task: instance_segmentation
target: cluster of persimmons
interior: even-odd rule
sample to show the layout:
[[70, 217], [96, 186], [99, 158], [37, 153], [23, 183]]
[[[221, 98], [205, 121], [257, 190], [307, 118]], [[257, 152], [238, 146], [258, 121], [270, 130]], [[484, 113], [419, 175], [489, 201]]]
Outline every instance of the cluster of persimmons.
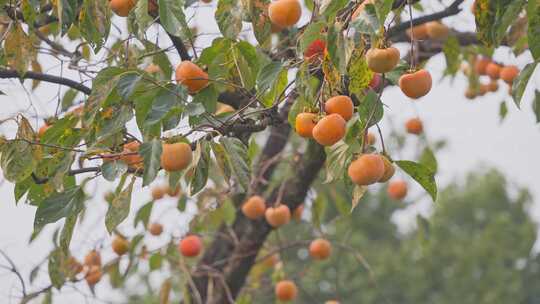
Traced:
[[489, 92], [496, 92], [499, 88], [499, 80], [503, 80], [508, 86], [509, 94], [511, 94], [512, 86], [515, 79], [516, 79], [520, 72], [519, 68], [514, 65], [503, 65], [498, 63], [487, 57], [479, 57], [474, 59], [472, 68], [466, 64], [461, 68], [466, 75], [487, 78], [489, 82], [485, 83], [479, 83], [476, 85], [471, 84], [464, 94], [469, 99], [473, 99], [479, 96], [482, 96]]
[[[354, 116], [355, 106], [350, 96], [338, 95], [327, 98], [318, 110], [308, 110], [298, 114], [295, 120], [295, 130], [300, 137], [312, 139], [322, 146], [331, 146], [342, 140], [347, 131], [347, 122]], [[352, 182], [360, 186], [387, 182], [394, 176], [395, 168], [391, 159], [384, 153], [366, 153], [358, 154], [349, 165], [347, 172]], [[289, 223], [292, 217], [300, 220], [303, 209], [303, 204], [292, 212], [287, 205], [279, 201], [268, 204], [262, 196], [254, 194], [247, 199], [241, 207], [241, 212], [247, 219], [255, 221], [264, 220], [274, 229]], [[400, 59], [400, 51], [383, 41], [365, 51], [365, 59], [368, 67], [374, 75], [368, 87], [374, 90], [381, 90], [385, 87], [384, 74], [393, 71]], [[278, 0], [270, 3], [266, 9], [274, 32], [296, 25], [302, 14], [302, 6], [298, 0]], [[486, 58], [478, 58], [470, 72], [489, 76], [491, 83], [480, 86], [480, 91], [496, 91], [498, 87], [497, 80], [502, 79], [510, 85], [520, 72], [514, 65], [504, 67]], [[403, 94], [412, 99], [418, 99], [428, 94], [432, 86], [432, 78], [428, 70], [412, 67], [399, 78], [398, 84]], [[161, 166], [165, 171], [173, 172], [186, 169], [192, 162], [191, 144], [183, 142], [167, 143], [162, 144]], [[208, 74], [196, 64], [190, 61], [182, 61], [175, 70], [175, 80], [186, 88], [190, 94], [196, 94], [210, 84]], [[85, 270], [85, 278], [89, 285], [95, 285], [102, 276], [101, 256], [97, 250], [92, 250], [84, 259], [82, 264], [71, 257], [69, 261], [70, 268], [75, 275]], [[104, 162], [116, 160], [124, 161], [131, 169], [143, 169], [143, 157], [139, 154], [140, 144], [137, 140], [123, 144], [122, 153], [102, 155]], [[442, 23], [436, 21], [412, 27], [406, 33], [413, 39], [445, 39], [451, 30]], [[202, 240], [197, 235], [188, 235], [179, 241], [178, 250], [185, 257], [197, 257], [203, 249]], [[309, 255], [316, 260], [324, 260], [331, 256], [332, 248], [331, 242], [323, 238], [312, 240], [309, 246]], [[298, 291], [295, 283], [290, 280], [281, 280], [275, 286], [275, 296], [281, 301], [290, 301], [296, 299]], [[322, 59], [327, 51], [324, 39], [315, 39], [304, 52], [304, 59], [311, 62]], [[119, 16], [126, 17], [136, 5], [136, 0], [111, 0], [108, 5]], [[389, 182], [387, 189], [389, 196], [397, 200], [403, 199], [407, 193], [407, 185], [405, 181], [397, 179]], [[112, 243], [112, 249], [120, 257], [129, 251], [130, 243], [124, 236], [116, 235]], [[155, 187], [151, 190], [154, 201], [163, 198], [165, 194], [176, 197], [180, 190], [163, 187]], [[406, 122], [405, 127], [408, 133], [418, 135], [423, 132], [422, 120], [413, 118]], [[147, 228], [150, 235], [159, 236], [163, 231], [163, 226], [158, 223], [152, 223]], [[361, 132], [367, 135], [363, 140], [371, 146], [376, 142], [376, 136], [370, 132]], [[158, 10], [156, 1], [152, 0], [147, 3], [149, 12], [155, 14]], [[367, 0], [355, 10], [352, 17], [356, 18], [371, 0]], [[229, 106], [223, 106], [216, 114], [235, 110]], [[42, 137], [50, 126], [46, 124], [37, 133]], [[152, 65], [147, 68], [147, 72], [152, 73], [159, 70], [158, 66]], [[480, 93], [476, 91], [468, 91], [466, 96], [472, 98]], [[338, 304], [338, 301], [328, 301], [327, 304]], [[206, 4], [212, 0], [204, 0]]]

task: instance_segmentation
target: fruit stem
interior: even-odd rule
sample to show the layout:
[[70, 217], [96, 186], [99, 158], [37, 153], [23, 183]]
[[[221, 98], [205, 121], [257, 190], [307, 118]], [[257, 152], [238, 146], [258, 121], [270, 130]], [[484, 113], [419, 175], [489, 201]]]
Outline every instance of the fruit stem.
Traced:
[[408, 7], [409, 9], [410, 24], [410, 28], [411, 46], [411, 70], [415, 68], [415, 64], [414, 45], [414, 35], [413, 26], [412, 7], [411, 0], [407, 0]]

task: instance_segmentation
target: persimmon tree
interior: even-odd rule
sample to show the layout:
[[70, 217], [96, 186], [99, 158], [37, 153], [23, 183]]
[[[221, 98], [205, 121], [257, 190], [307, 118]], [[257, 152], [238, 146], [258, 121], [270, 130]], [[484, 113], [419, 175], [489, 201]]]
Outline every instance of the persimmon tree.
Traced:
[[[2, 47], [0, 78], [18, 78], [23, 86], [49, 86], [62, 92], [54, 115], [36, 126], [30, 117], [41, 114], [22, 112], [1, 122], [16, 125], [17, 131], [1, 138], [1, 165], [5, 179], [14, 184], [14, 199], [36, 206], [33, 240], [47, 224], [60, 222], [47, 263], [51, 285], [37, 290], [27, 289], [21, 277], [23, 303], [45, 294], [49, 297], [67, 284], [87, 284], [92, 288], [107, 275], [114, 287], [122, 286], [128, 277], [137, 277], [139, 264], [150, 263], [151, 270], [168, 268], [172, 275], [161, 284], [159, 297], [162, 304], [176, 297], [186, 303], [258, 303], [253, 289], [243, 288], [254, 265], [265, 265], [274, 272], [277, 300], [295, 300], [302, 287], [295, 284], [295, 274], [285, 272], [277, 254], [286, 247], [305, 246], [316, 263], [340, 249], [357, 256], [356, 249], [335, 241], [321, 228], [349, 215], [373, 183], [388, 183], [389, 196], [397, 200], [406, 198], [408, 182], [392, 177], [397, 169], [410, 177], [435, 201], [437, 197], [435, 147], [422, 134], [422, 121], [415, 117], [406, 124], [407, 136], [420, 136], [421, 153], [413, 160], [397, 159], [404, 132], [394, 130], [384, 139], [379, 121], [393, 111], [384, 104], [383, 90], [398, 85], [403, 93], [403, 102], [429, 102], [429, 92], [438, 88], [425, 64], [435, 54], [443, 53], [446, 59], [445, 76], [451, 77], [464, 72], [470, 85], [464, 95], [471, 99], [506, 87], [518, 108], [540, 57], [540, 5], [539, 1], [478, 0], [472, 8], [463, 8], [463, 0], [447, 1], [441, 11], [423, 12], [423, 1], [406, 0], [330, 1], [264, 0], [218, 0], [215, 18], [220, 34], [208, 47], [200, 48], [197, 43], [205, 37], [192, 27], [191, 17], [198, 14], [202, 4], [196, 1], [151, 0], [2, 1], [1, 19]], [[103, 262], [98, 248], [88, 253], [70, 252], [70, 241], [92, 195], [86, 190], [91, 183], [113, 183], [117, 189], [105, 196], [109, 208], [104, 220], [117, 258]], [[189, 203], [198, 206], [198, 214], [188, 223], [189, 233], [173, 237], [159, 248], [146, 248], [144, 236], [164, 234], [162, 224], [149, 221], [153, 205], [165, 195], [178, 197], [178, 208], [181, 213]], [[287, 242], [287, 235], [280, 235], [278, 228], [302, 217], [304, 208], [313, 215], [309, 221], [314, 240]], [[509, 48], [516, 56], [529, 51], [534, 61], [520, 69], [510, 63], [495, 62], [490, 58], [498, 47]], [[444, 25], [444, 19], [462, 12], [475, 14], [476, 32], [461, 32]], [[79, 77], [73, 78], [43, 72], [41, 62], [56, 58]], [[151, 190], [153, 200], [134, 211], [130, 207], [134, 186]], [[339, 203], [340, 214], [327, 224], [321, 221], [326, 204]], [[135, 223], [124, 223], [130, 212], [135, 214]], [[110, 35], [114, 25], [122, 34], [120, 38]], [[539, 115], [538, 92], [532, 109]], [[167, 180], [167, 187], [157, 185], [156, 179]], [[278, 241], [267, 240], [274, 233]]]

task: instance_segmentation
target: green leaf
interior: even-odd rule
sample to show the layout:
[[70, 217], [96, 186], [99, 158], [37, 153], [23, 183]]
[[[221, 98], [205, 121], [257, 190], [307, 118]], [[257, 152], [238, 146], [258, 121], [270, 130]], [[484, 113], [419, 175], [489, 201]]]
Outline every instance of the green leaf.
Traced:
[[37, 162], [34, 156], [34, 150], [32, 145], [26, 142], [16, 140], [4, 146], [2, 150], [0, 163], [5, 179], [14, 183], [20, 182], [29, 177], [36, 166]]
[[[132, 178], [131, 182], [126, 188], [116, 195], [110, 204], [107, 212], [105, 217], [105, 221], [106, 227], [110, 234], [120, 223], [126, 219], [129, 214], [131, 201], [131, 195], [135, 179], [136, 178]], [[123, 184], [121, 182], [120, 186]]]
[[509, 27], [519, 16], [523, 8], [526, 3], [526, 0], [512, 0], [509, 4], [505, 6], [501, 16], [496, 20], [496, 24], [494, 25], [496, 44], [500, 44], [503, 39], [506, 35]]
[[499, 113], [500, 121], [502, 122], [506, 116], [508, 112], [507, 106], [505, 101], [503, 100], [500, 105], [499, 108]]
[[335, 67], [337, 67], [342, 74], [344, 74], [346, 70], [347, 61], [346, 60], [346, 47], [345, 40], [343, 36], [343, 29], [340, 23], [335, 23], [333, 27], [329, 27], [328, 34], [328, 38], [327, 47], [330, 58]]
[[370, 89], [364, 98], [357, 107], [361, 124], [361, 129], [369, 128], [377, 123], [382, 119], [384, 111], [382, 103], [379, 99], [378, 95], [372, 90]]
[[73, 102], [78, 94], [80, 92], [79, 91], [72, 89], [68, 89], [64, 94], [61, 101], [61, 110], [64, 111], [68, 110], [73, 104]]
[[438, 169], [438, 164], [434, 154], [432, 150], [429, 147], [425, 147], [420, 157], [419, 163], [430, 169], [432, 172], [436, 173]]
[[78, 216], [78, 214], [71, 214], [73, 215], [69, 215], [66, 219], [60, 235], [60, 247], [63, 251], [66, 256], [69, 254], [69, 247], [72, 237], [74, 228], [76, 224]]
[[101, 125], [97, 137], [97, 141], [105, 140], [105, 139], [110, 136], [116, 135], [125, 128], [125, 126], [133, 117], [133, 111], [130, 105], [122, 105], [120, 108], [113, 111], [113, 117], [104, 120], [99, 122], [103, 124]]
[[166, 31], [172, 35], [186, 38], [191, 39], [191, 32], [188, 26], [183, 8], [183, 0], [158, 0], [159, 10], [160, 22]]
[[129, 72], [122, 75], [118, 81], [117, 86], [117, 91], [121, 97], [125, 99], [125, 100], [129, 99], [134, 92], [137, 86], [142, 78], [142, 76], [137, 73], [133, 72]]
[[[32, 31], [34, 28], [34, 24], [36, 17], [36, 12], [34, 8], [34, 6], [38, 6], [33, 2], [35, 1], [27, 0], [22, 0], [21, 3], [21, 8], [23, 16], [25, 22], [29, 27]], [[4, 5], [4, 3], [1, 4]]]
[[322, 195], [318, 195], [316, 199], [313, 201], [312, 208], [312, 220], [313, 224], [317, 227], [320, 227], [324, 217], [326, 211], [327, 205], [327, 200]]
[[65, 217], [77, 215], [84, 207], [85, 194], [81, 186], [77, 186], [65, 190], [64, 192], [52, 194], [40, 203], [36, 211], [34, 222], [34, 230], [39, 231], [47, 224], [55, 222]]
[[255, 86], [255, 80], [259, 71], [259, 59], [257, 55], [257, 51], [255, 47], [249, 43], [245, 41], [240, 41], [235, 44], [235, 48], [233, 54], [236, 66], [241, 79], [242, 85], [245, 89], [250, 90]]
[[249, 160], [248, 159], [246, 146], [237, 138], [221, 137], [220, 142], [225, 150], [228, 163], [230, 168], [242, 190], [246, 192], [249, 188], [251, 174], [250, 169], [248, 165]]
[[101, 170], [102, 174], [105, 179], [112, 182], [113, 181], [120, 176], [124, 174], [128, 170], [128, 166], [124, 161], [118, 160], [110, 160], [112, 161], [107, 161], [102, 163]]
[[256, 86], [259, 94], [265, 94], [268, 89], [272, 87], [279, 75], [283, 69], [282, 62], [270, 62], [261, 69], [257, 77]]
[[350, 0], [331, 0], [328, 4], [328, 5], [321, 10], [323, 14], [327, 21], [333, 20], [335, 17], [338, 11], [342, 9], [346, 6], [349, 1]]
[[163, 256], [158, 252], [159, 253], [154, 253], [149, 259], [149, 266], [151, 271], [156, 270], [161, 268], [163, 259]]
[[192, 104], [193, 103], [195, 103], [202, 104], [206, 112], [213, 113], [216, 111], [217, 105], [218, 96], [219, 94], [214, 85], [210, 85], [198, 92], [193, 98]]
[[353, 190], [352, 197], [352, 201], [350, 213], [352, 213], [356, 207], [359, 203], [362, 197], [363, 197], [367, 190], [367, 187], [365, 186], [361, 186], [355, 185]]
[[351, 25], [355, 28], [358, 33], [364, 34], [373, 35], [377, 33], [381, 26], [376, 13], [375, 8], [372, 4], [367, 4], [357, 18], [353, 21]]
[[538, 63], [534, 62], [535, 63], [530, 63], [526, 65], [515, 80], [512, 86], [512, 93], [514, 102], [518, 108], [520, 108], [521, 102], [527, 86], [531, 77], [536, 69]]
[[410, 161], [405, 160], [395, 161], [395, 162], [402, 170], [410, 176], [422, 186], [430, 195], [434, 201], [436, 201], [437, 195], [437, 187], [434, 174], [436, 174], [429, 168], [424, 165]]
[[318, 39], [323, 39], [322, 31], [325, 25], [325, 23], [321, 21], [316, 21], [318, 22], [313, 22], [308, 24], [301, 36], [300, 39], [300, 53], [301, 51], [302, 55], [312, 42]]
[[329, 183], [344, 177], [344, 172], [346, 172], [349, 164], [353, 157], [353, 155], [347, 144], [340, 142], [330, 147], [325, 147], [325, 151], [327, 156], [326, 167], [326, 177], [324, 183]]
[[67, 263], [67, 257], [64, 253], [61, 248], [56, 248], [50, 253], [48, 263], [48, 269], [49, 277], [53, 286], [59, 290], [64, 284], [66, 280], [66, 275], [65, 270]]
[[90, 45], [93, 49], [94, 53], [98, 53], [107, 40], [110, 31], [111, 23], [111, 11], [107, 0], [84, 0], [81, 10], [82, 20], [79, 20], [79, 28], [82, 36]]
[[78, 7], [79, 1], [77, 0], [60, 0], [56, 2], [57, 4], [57, 15], [59, 19], [59, 25], [61, 23], [62, 35], [66, 34], [68, 30], [73, 23], [76, 19], [78, 11]]
[[257, 88], [259, 94], [263, 95], [262, 100], [265, 106], [269, 107], [276, 103], [288, 84], [288, 71], [282, 67], [280, 63], [272, 62], [262, 68], [257, 78]]
[[26, 179], [16, 183], [14, 189], [14, 196], [16, 204], [28, 191], [33, 183], [33, 181], [31, 177], [26, 178]]
[[373, 73], [367, 65], [367, 62], [361, 50], [355, 50], [353, 53], [348, 66], [349, 84], [348, 88], [350, 93], [354, 94], [357, 96], [362, 96], [365, 89], [367, 88], [373, 77]]
[[197, 161], [193, 163], [194, 171], [191, 177], [190, 182], [190, 195], [192, 196], [196, 194], [205, 187], [208, 179], [209, 170], [210, 162], [210, 145], [205, 141], [203, 141], [200, 147], [200, 155]]
[[249, 17], [251, 20], [254, 35], [260, 45], [263, 46], [270, 41], [269, 39], [271, 36], [271, 29], [272, 27], [266, 9], [265, 9], [268, 4], [269, 0], [253, 0], [248, 2]]
[[459, 70], [461, 62], [460, 59], [460, 53], [461, 47], [457, 38], [453, 36], [449, 36], [445, 42], [443, 46], [443, 51], [446, 61], [446, 68], [444, 72], [445, 75], [450, 75], [454, 76]]
[[143, 186], [149, 185], [156, 177], [161, 167], [160, 166], [162, 150], [162, 142], [158, 139], [154, 138], [152, 140], [145, 142], [140, 146], [139, 153], [143, 158], [144, 164], [143, 182]]
[[140, 221], [141, 222], [142, 222], [144, 227], [147, 227], [149, 223], [149, 220], [154, 203], [155, 202], [151, 201], [142, 206], [137, 212], [134, 221], [134, 227], [136, 227]]
[[532, 108], [536, 118], [536, 123], [540, 123], [540, 91], [536, 90], [535, 93], [535, 97], [532, 104]]
[[533, 57], [536, 61], [540, 60], [540, 2], [533, 0], [529, 0], [527, 8], [528, 26], [528, 42], [529, 48]]
[[240, 5], [240, 1], [234, 0], [220, 0], [218, 3], [217, 9], [215, 13], [215, 18], [217, 22], [219, 28], [224, 37], [232, 39], [236, 39], [242, 28], [242, 8]]
[[220, 172], [223, 176], [225, 181], [228, 185], [230, 185], [229, 181], [231, 176], [231, 169], [229, 165], [228, 166], [228, 161], [226, 152], [223, 146], [217, 143], [213, 142], [211, 142], [211, 147], [215, 157], [216, 161], [217, 164], [220, 170]]
[[388, 15], [392, 9], [392, 6], [394, 2], [394, 0], [379, 0], [374, 2], [375, 9], [376, 13], [379, 23], [383, 25]]
[[148, 28], [152, 23], [153, 19], [148, 13], [148, 0], [137, 0], [135, 10], [134, 8], [135, 18], [138, 26], [138, 30], [137, 35], [141, 38], [145, 38], [145, 34]]
[[3, 52], [5, 56], [5, 60], [10, 67], [18, 71], [22, 76], [28, 70], [30, 62], [34, 56], [35, 51], [30, 38], [24, 31], [20, 23], [14, 23], [12, 28], [5, 36]]

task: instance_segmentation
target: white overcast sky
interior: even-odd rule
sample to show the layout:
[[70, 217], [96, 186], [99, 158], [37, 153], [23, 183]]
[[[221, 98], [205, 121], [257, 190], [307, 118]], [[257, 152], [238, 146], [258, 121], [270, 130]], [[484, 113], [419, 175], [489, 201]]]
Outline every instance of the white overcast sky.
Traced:
[[[529, 87], [521, 111], [516, 108], [506, 94], [506, 85], [502, 84], [499, 91], [471, 101], [463, 97], [466, 86], [465, 78], [461, 75], [452, 82], [447, 79], [440, 81], [445, 57], [438, 55], [432, 59], [427, 66], [434, 78], [433, 90], [425, 97], [415, 102], [410, 101], [396, 88], [387, 89], [382, 99], [388, 106], [382, 126], [383, 130], [388, 129], [390, 121], [397, 128], [401, 128], [408, 118], [418, 115], [423, 120], [428, 139], [446, 139], [449, 144], [447, 148], [436, 155], [439, 162], [438, 182], [442, 186], [453, 180], [461, 181], [468, 172], [484, 167], [494, 167], [503, 172], [512, 184], [529, 188], [534, 196], [535, 203], [530, 210], [536, 220], [540, 219], [540, 127], [536, 124], [531, 108], [533, 88]], [[0, 205], [0, 246], [14, 261], [26, 277], [31, 269], [45, 258], [51, 246], [51, 233], [57, 225], [50, 225], [34, 243], [27, 245], [32, 229], [35, 207], [23, 204], [15, 205], [12, 185], [5, 181], [0, 184], [0, 194], [4, 199]], [[78, 226], [72, 245], [73, 252], [80, 258], [91, 248], [109, 244], [110, 240], [104, 228], [103, 217], [107, 207], [102, 198], [104, 192], [113, 188], [112, 184], [102, 181], [88, 191], [96, 197], [87, 205], [90, 211], [87, 219], [82, 226]], [[0, 80], [0, 90], [7, 94], [0, 96], [0, 120], [9, 117], [22, 109], [29, 110], [29, 99], [40, 113], [52, 114], [56, 105], [57, 86], [43, 84], [34, 92], [27, 95], [16, 80]], [[181, 235], [185, 229], [181, 223], [195, 211], [188, 207], [188, 214], [181, 215], [170, 211], [175, 209], [175, 201], [165, 200], [154, 209], [152, 217], [165, 224], [166, 234]], [[15, 303], [21, 287], [15, 277], [4, 270], [0, 270], [0, 303]], [[217, 31], [213, 17], [215, 1], [211, 5], [198, 8], [198, 14], [192, 22], [198, 26], [200, 32], [213, 33]], [[474, 30], [473, 16], [468, 11], [473, 1], [467, 1], [462, 5], [467, 13], [447, 19], [446, 24], [461, 30]], [[428, 199], [410, 203], [411, 208], [396, 218], [405, 228], [413, 219], [414, 212], [429, 212], [433, 205]], [[514, 64], [522, 67], [533, 60], [528, 53], [515, 59], [508, 49], [499, 49], [494, 58], [506, 64]], [[83, 294], [90, 294], [85, 284], [79, 284], [78, 290], [63, 289], [57, 303], [79, 303]], [[147, 188], [141, 190], [140, 183], [133, 197], [132, 209], [148, 201], [150, 195]], [[41, 63], [49, 73], [60, 73], [59, 63], [42, 56]], [[105, 282], [98, 286], [98, 295], [106, 299], [118, 299]], [[507, 100], [509, 112], [505, 121], [500, 125], [498, 111], [501, 100]], [[37, 285], [32, 285], [31, 291], [49, 283], [45, 270], [37, 279]], [[148, 239], [150, 246], [155, 246], [167, 241], [168, 235], [158, 239]], [[411, 182], [412, 190], [410, 197], [417, 197], [423, 191]], [[128, 220], [119, 229], [130, 234], [132, 221]], [[212, 35], [197, 41], [198, 46], [209, 45]], [[540, 74], [536, 71], [533, 82], [540, 88]], [[433, 7], [428, 7], [428, 11], [435, 10], [441, 7], [438, 1], [433, 1]], [[0, 127], [2, 134], [13, 132], [12, 128]], [[75, 73], [64, 68], [63, 73], [68, 76]], [[115, 23], [123, 27], [123, 20], [116, 18]], [[105, 250], [105, 259], [112, 256], [111, 252]], [[171, 58], [174, 63], [180, 59], [172, 54]], [[88, 298], [88, 303], [100, 302]], [[0, 264], [6, 265], [5, 261], [0, 258]], [[165, 36], [161, 43], [167, 44]], [[300, 22], [306, 22], [307, 15]], [[119, 35], [114, 29], [112, 34]]]

